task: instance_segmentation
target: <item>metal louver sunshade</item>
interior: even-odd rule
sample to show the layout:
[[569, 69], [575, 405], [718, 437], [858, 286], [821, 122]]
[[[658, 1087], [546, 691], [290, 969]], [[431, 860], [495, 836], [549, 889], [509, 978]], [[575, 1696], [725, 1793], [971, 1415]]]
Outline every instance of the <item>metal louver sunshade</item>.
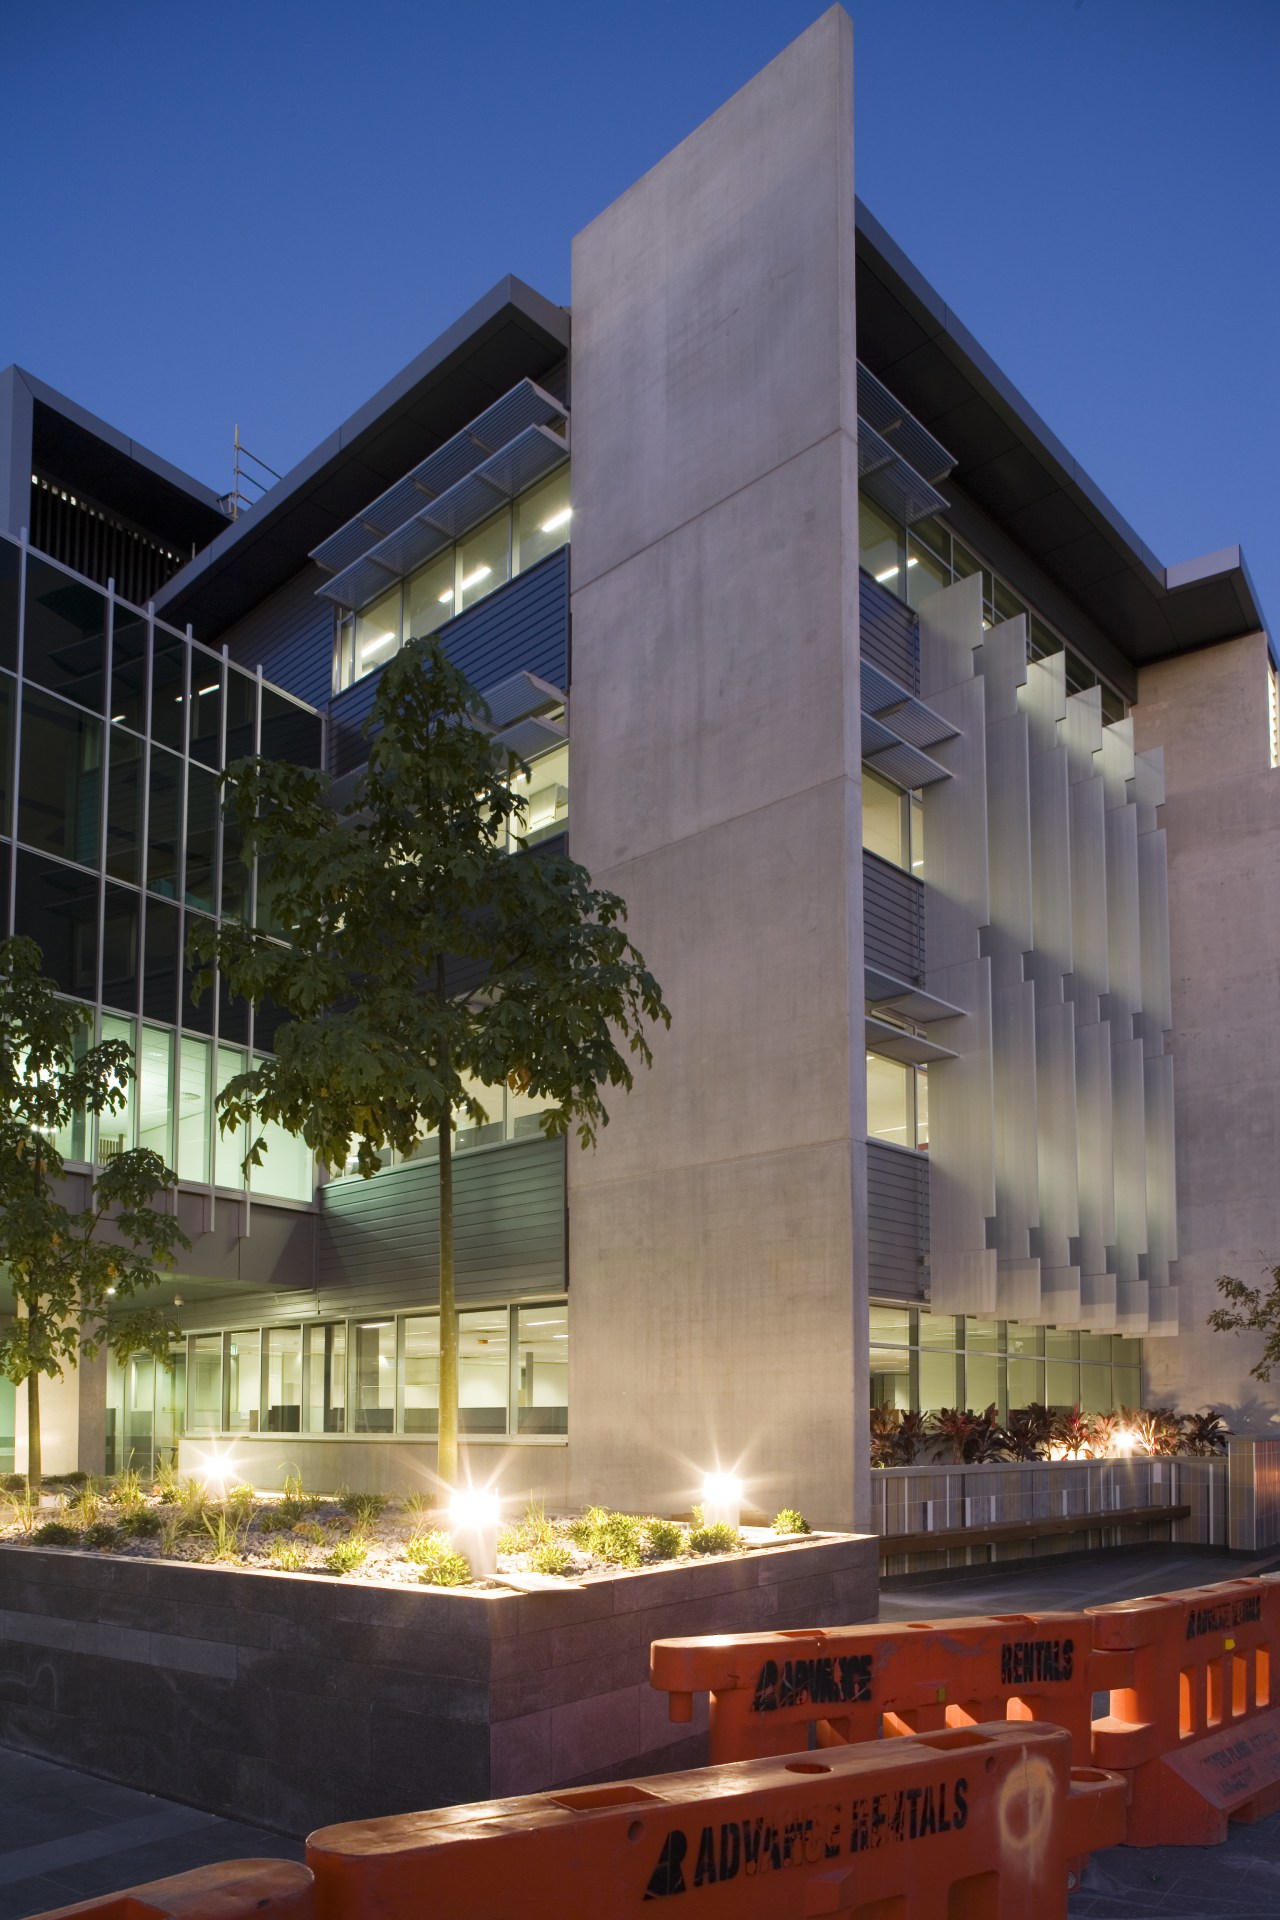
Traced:
[[869, 369], [859, 362], [857, 367], [858, 415], [926, 482], [933, 484], [945, 478], [955, 468], [956, 460], [942, 445]]

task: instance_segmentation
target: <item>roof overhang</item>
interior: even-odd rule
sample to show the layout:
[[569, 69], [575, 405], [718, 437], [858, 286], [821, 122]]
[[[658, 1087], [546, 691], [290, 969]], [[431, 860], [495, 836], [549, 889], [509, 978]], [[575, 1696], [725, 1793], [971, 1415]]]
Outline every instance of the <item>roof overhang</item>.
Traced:
[[955, 457], [954, 480], [967, 498], [1017, 542], [1130, 662], [1139, 665], [1263, 629], [1266, 625], [1238, 547], [1166, 570], [863, 205], [858, 202], [856, 235], [858, 356]]
[[569, 314], [508, 275], [213, 541], [212, 545], [168, 583], [157, 603], [165, 618], [180, 625], [190, 621], [201, 639], [212, 640], [306, 565], [312, 551], [523, 378], [540, 379], [567, 354], [570, 329]]

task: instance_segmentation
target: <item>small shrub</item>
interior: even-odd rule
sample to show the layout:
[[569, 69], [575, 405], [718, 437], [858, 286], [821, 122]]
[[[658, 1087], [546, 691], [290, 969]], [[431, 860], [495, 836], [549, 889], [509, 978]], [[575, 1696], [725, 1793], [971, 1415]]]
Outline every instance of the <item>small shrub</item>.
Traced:
[[[510, 1554], [528, 1552], [538, 1547], [555, 1545], [557, 1539], [555, 1527], [547, 1517], [541, 1503], [530, 1499], [524, 1516], [519, 1522], [501, 1531], [498, 1541], [498, 1552]], [[602, 1510], [592, 1510], [603, 1514]]]
[[278, 1538], [273, 1541], [269, 1556], [270, 1563], [276, 1570], [295, 1572], [303, 1570], [307, 1564], [307, 1553], [303, 1544], [293, 1539]]
[[737, 1530], [726, 1522], [709, 1523], [693, 1528], [688, 1537], [689, 1552], [702, 1555], [713, 1555], [735, 1551], [743, 1545], [743, 1538]]
[[338, 1503], [341, 1511], [350, 1518], [357, 1520], [362, 1525], [372, 1525], [380, 1519], [390, 1505], [390, 1499], [386, 1495], [374, 1493], [356, 1493], [344, 1492]]
[[78, 1488], [69, 1503], [69, 1511], [73, 1513], [81, 1525], [86, 1528], [90, 1527], [100, 1520], [103, 1503], [101, 1496], [92, 1482], [86, 1478]]
[[357, 1571], [368, 1558], [368, 1549], [363, 1539], [354, 1535], [334, 1545], [324, 1557], [324, 1566], [339, 1577]]
[[131, 1539], [152, 1538], [160, 1536], [165, 1526], [163, 1517], [153, 1509], [143, 1506], [137, 1510], [124, 1515], [118, 1524], [118, 1531], [124, 1538]]
[[180, 1538], [183, 1531], [181, 1517], [176, 1512], [160, 1516], [161, 1523], [159, 1539], [160, 1553], [166, 1557], [176, 1557]]
[[6, 1493], [24, 1492], [28, 1486], [26, 1476], [15, 1472], [5, 1476], [0, 1484]]
[[270, 1535], [289, 1531], [290, 1522], [277, 1506], [267, 1506], [256, 1514], [256, 1525], [261, 1534]]
[[82, 1539], [85, 1546], [101, 1550], [109, 1550], [120, 1544], [121, 1534], [117, 1525], [105, 1520], [96, 1520], [84, 1529]]
[[638, 1517], [621, 1513], [609, 1513], [593, 1531], [589, 1544], [592, 1555], [611, 1564], [633, 1567], [641, 1564], [642, 1554], [641, 1531], [642, 1522]]
[[176, 1504], [180, 1497], [180, 1482], [172, 1462], [163, 1462], [157, 1467], [154, 1479], [154, 1492], [163, 1504]]
[[570, 1537], [578, 1547], [586, 1549], [590, 1546], [591, 1536], [610, 1518], [608, 1510], [593, 1505], [583, 1516], [575, 1518], [570, 1524], [568, 1529]]
[[645, 1541], [647, 1552], [656, 1560], [669, 1560], [679, 1557], [684, 1547], [684, 1530], [674, 1521], [655, 1518], [647, 1522], [645, 1529]]
[[775, 1517], [772, 1523], [773, 1531], [778, 1534], [808, 1534], [811, 1530], [810, 1525], [802, 1514], [797, 1509], [783, 1509]]
[[20, 1489], [10, 1493], [9, 1500], [13, 1513], [15, 1523], [24, 1534], [30, 1535], [37, 1524], [40, 1509], [38, 1496], [23, 1479], [20, 1483]]
[[225, 1503], [229, 1513], [233, 1515], [237, 1523], [247, 1523], [253, 1515], [255, 1495], [253, 1487], [244, 1482], [231, 1487], [226, 1494]]
[[413, 1522], [423, 1522], [435, 1507], [435, 1498], [433, 1494], [418, 1490], [413, 1490], [405, 1496], [403, 1503], [405, 1513]]
[[290, 1525], [315, 1513], [323, 1503], [319, 1495], [305, 1492], [299, 1472], [293, 1472], [285, 1477], [278, 1509]]
[[205, 1512], [202, 1516], [203, 1526], [213, 1542], [213, 1558], [217, 1561], [235, 1561], [240, 1558], [243, 1540], [244, 1524], [237, 1522], [234, 1516], [223, 1509], [213, 1513]]
[[545, 1575], [562, 1576], [570, 1572], [573, 1562], [568, 1548], [555, 1541], [537, 1543], [529, 1552], [529, 1566], [532, 1571]]
[[80, 1544], [81, 1536], [79, 1529], [63, 1521], [52, 1520], [35, 1527], [31, 1532], [31, 1537], [34, 1543], [44, 1546], [72, 1546]]
[[208, 1509], [208, 1493], [205, 1481], [188, 1476], [179, 1483], [177, 1490], [177, 1502], [183, 1530], [198, 1533], [206, 1524]]
[[455, 1550], [447, 1533], [440, 1531], [428, 1531], [414, 1536], [406, 1546], [406, 1558], [420, 1569], [419, 1577], [422, 1583], [449, 1586], [464, 1584], [471, 1579], [471, 1567], [465, 1556]]
[[49, 1484], [60, 1483], [73, 1488], [82, 1487], [90, 1482], [91, 1477], [86, 1470], [74, 1470], [64, 1475], [47, 1477]]
[[132, 1467], [118, 1475], [108, 1490], [108, 1500], [122, 1513], [136, 1512], [145, 1505], [145, 1497], [139, 1473]]
[[301, 1521], [291, 1527], [292, 1535], [297, 1539], [310, 1544], [319, 1545], [324, 1543], [326, 1536], [323, 1526], [313, 1521]]

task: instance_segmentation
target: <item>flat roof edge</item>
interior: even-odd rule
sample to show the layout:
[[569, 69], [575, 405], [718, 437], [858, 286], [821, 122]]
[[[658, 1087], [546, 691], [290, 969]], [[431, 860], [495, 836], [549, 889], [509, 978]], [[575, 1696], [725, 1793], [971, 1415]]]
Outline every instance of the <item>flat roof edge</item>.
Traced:
[[215, 512], [224, 513], [221, 498], [215, 490], [108, 423], [16, 363], [12, 363], [0, 375], [9, 375], [25, 384], [34, 401], [45, 406], [167, 484]]

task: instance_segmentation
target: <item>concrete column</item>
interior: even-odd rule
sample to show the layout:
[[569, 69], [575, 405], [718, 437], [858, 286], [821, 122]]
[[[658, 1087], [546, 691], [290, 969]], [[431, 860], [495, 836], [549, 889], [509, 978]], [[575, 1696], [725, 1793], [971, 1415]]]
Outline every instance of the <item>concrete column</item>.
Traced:
[[578, 237], [574, 244], [573, 855], [629, 902], [631, 933], [664, 986], [674, 1023], [630, 1098], [616, 1097], [596, 1152], [569, 1151], [572, 1473], [575, 1497], [662, 1508], [695, 1500], [706, 1468], [738, 1468], [751, 1506], [772, 1511], [786, 1500], [828, 1524], [867, 1520], [865, 1192], [851, 22], [834, 8]]
[[[1238, 1432], [1275, 1433], [1280, 1383], [1263, 1385], [1249, 1377], [1261, 1340], [1209, 1331], [1205, 1319], [1220, 1301], [1215, 1282], [1225, 1272], [1257, 1285], [1280, 1258], [1280, 916], [1280, 772], [1270, 767], [1266, 636], [1259, 632], [1142, 669], [1133, 717], [1136, 748], [1165, 747], [1163, 825], [1167, 845], [1172, 1021], [1177, 1040], [1173, 1100], [1176, 1123], [1177, 1234], [1179, 1337], [1145, 1342], [1146, 1401], [1190, 1409], [1215, 1405]], [[1161, 1183], [1167, 1180], [1167, 1145], [1155, 1158]]]

